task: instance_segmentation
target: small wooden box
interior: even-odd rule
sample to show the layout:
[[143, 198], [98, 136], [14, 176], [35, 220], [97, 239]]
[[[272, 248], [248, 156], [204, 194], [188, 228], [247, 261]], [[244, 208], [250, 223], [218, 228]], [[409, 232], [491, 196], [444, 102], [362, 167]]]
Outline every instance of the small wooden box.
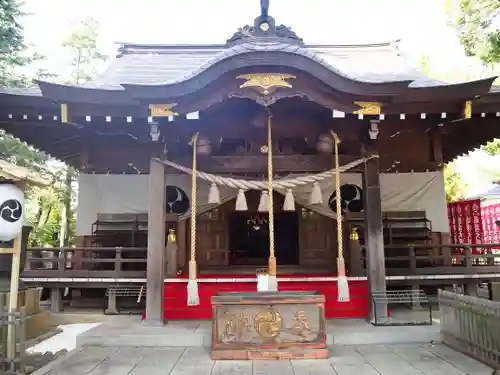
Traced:
[[212, 325], [212, 348], [211, 352], [213, 360], [274, 359], [305, 359], [328, 358], [328, 352], [326, 344], [325, 318], [324, 313], [325, 296], [317, 292], [290, 292], [274, 292], [218, 293], [211, 298], [213, 312]]

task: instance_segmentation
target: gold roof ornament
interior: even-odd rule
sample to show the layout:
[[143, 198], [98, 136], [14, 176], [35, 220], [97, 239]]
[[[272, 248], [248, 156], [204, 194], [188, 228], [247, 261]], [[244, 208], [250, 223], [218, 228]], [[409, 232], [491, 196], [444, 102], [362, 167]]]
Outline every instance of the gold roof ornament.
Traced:
[[69, 121], [68, 109], [68, 105], [64, 103], [60, 105], [61, 115], [61, 122], [64, 123], [68, 123]]
[[473, 101], [469, 100], [464, 103], [464, 107], [463, 114], [465, 119], [471, 119], [472, 115], [472, 102]]
[[360, 102], [357, 101], [353, 103], [361, 108], [353, 112], [354, 114], [369, 115], [379, 115], [381, 114], [381, 110], [382, 104], [377, 102], [364, 102], [360, 101]]
[[297, 78], [293, 75], [280, 73], [254, 73], [248, 74], [240, 75], [235, 78], [239, 79], [243, 79], [247, 81], [240, 85], [241, 88], [251, 87], [256, 88], [260, 91], [265, 95], [269, 94], [275, 89], [280, 87], [285, 88], [292, 88], [292, 85], [285, 80], [289, 79], [293, 79]]
[[150, 116], [155, 117], [165, 117], [176, 116], [179, 114], [174, 111], [173, 112], [173, 107], [177, 105], [175, 104], [150, 104], [149, 106], [150, 112]]

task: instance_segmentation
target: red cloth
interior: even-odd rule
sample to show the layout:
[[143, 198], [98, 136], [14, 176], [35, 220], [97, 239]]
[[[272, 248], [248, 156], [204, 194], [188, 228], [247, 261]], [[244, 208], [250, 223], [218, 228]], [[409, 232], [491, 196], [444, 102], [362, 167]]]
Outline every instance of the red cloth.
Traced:
[[[500, 219], [500, 203], [497, 204], [485, 205], [481, 207], [483, 231], [483, 243], [487, 244], [490, 243], [500, 243], [500, 231], [495, 221]], [[499, 250], [500, 248], [493, 248], [490, 250]]]
[[[453, 244], [479, 244], [483, 243], [483, 225], [482, 221], [480, 199], [473, 200], [454, 202], [448, 204], [448, 215], [449, 219], [451, 240]], [[472, 248], [472, 254], [482, 254], [482, 249]], [[455, 251], [455, 253], [460, 252], [461, 254], [461, 251]]]

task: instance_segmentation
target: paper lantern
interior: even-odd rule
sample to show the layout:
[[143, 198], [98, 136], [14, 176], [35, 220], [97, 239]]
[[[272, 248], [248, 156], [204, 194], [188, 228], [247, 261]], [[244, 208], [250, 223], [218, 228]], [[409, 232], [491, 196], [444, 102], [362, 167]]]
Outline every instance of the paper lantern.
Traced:
[[10, 241], [20, 234], [22, 231], [24, 212], [24, 192], [12, 183], [0, 183], [0, 241]]

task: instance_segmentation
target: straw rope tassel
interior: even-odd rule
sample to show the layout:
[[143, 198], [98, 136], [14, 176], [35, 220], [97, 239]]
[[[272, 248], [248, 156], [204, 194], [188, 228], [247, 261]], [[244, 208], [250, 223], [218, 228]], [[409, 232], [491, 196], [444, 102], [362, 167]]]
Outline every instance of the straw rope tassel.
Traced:
[[341, 141], [337, 134], [333, 132], [331, 133], [334, 139], [335, 165], [336, 170], [335, 175], [336, 203], [337, 236], [338, 244], [338, 256], [337, 260], [338, 278], [338, 302], [346, 302], [350, 300], [348, 281], [346, 275], [345, 263], [343, 251], [343, 228], [341, 206], [340, 177], [339, 154], [339, 145]]
[[273, 165], [272, 160], [273, 156], [272, 149], [272, 117], [269, 111], [268, 120], [268, 201], [269, 205], [268, 210], [269, 236], [269, 276], [276, 277], [276, 263], [274, 243], [274, 214], [273, 191]]
[[192, 179], [191, 216], [191, 245], [190, 250], [189, 273], [189, 278], [187, 286], [187, 306], [195, 306], [200, 304], [199, 298], [197, 278], [196, 249], [196, 225], [197, 197], [197, 180], [196, 173], [197, 163], [196, 159], [197, 155], [196, 149], [197, 145], [198, 132], [192, 137], [193, 159], [193, 163], [192, 168], [193, 172]]

